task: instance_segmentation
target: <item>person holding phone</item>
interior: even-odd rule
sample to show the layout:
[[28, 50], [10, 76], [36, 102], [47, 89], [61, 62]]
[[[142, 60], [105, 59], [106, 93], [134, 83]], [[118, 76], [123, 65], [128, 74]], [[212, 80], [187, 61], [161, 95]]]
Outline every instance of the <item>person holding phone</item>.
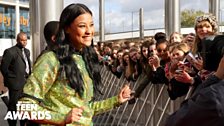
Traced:
[[[193, 44], [192, 51], [193, 54], [196, 55], [202, 55], [200, 54], [202, 51], [202, 43], [203, 39], [204, 39], [210, 36], [214, 36], [218, 35], [218, 24], [215, 16], [209, 13], [207, 13], [197, 17], [195, 21], [195, 31], [196, 35], [195, 36], [195, 40]], [[202, 70], [203, 68], [203, 63], [202, 58], [200, 58], [197, 60], [199, 61], [194, 63], [197, 65], [197, 70]]]
[[224, 70], [223, 72], [224, 66], [224, 56], [223, 56], [215, 73], [211, 75], [201, 84], [198, 87], [192, 96], [192, 97], [182, 103], [181, 107], [175, 112], [170, 116], [167, 118], [165, 126], [223, 126], [224, 124], [224, 119], [223, 121], [224, 115], [224, 106], [223, 108], [224, 102], [224, 80]]
[[[203, 62], [203, 58], [202, 58], [205, 53], [203, 53], [203, 40], [211, 36], [217, 36], [218, 34], [218, 24], [215, 16], [209, 13], [207, 13], [197, 17], [195, 20], [195, 37], [192, 49], [191, 50], [192, 54], [190, 53], [189, 52], [186, 56], [191, 63], [198, 72], [199, 70], [198, 75], [197, 75], [193, 78], [191, 78], [191, 81], [196, 88], [198, 84], [206, 78], [211, 71], [206, 70], [203, 65], [205, 60], [205, 57]], [[189, 79], [186, 80], [186, 78], [188, 78], [186, 74], [181, 74], [183, 75], [179, 75], [179, 77], [176, 77], [177, 80], [181, 82], [185, 82]]]

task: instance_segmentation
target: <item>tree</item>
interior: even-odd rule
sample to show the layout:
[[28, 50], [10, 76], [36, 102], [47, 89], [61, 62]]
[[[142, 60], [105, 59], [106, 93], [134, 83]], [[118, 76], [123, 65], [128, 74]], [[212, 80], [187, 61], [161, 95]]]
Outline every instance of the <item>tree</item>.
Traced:
[[185, 10], [181, 11], [181, 26], [182, 28], [187, 27], [194, 27], [196, 17], [204, 14], [206, 12], [200, 11], [202, 10], [196, 11], [192, 9], [193, 10]]

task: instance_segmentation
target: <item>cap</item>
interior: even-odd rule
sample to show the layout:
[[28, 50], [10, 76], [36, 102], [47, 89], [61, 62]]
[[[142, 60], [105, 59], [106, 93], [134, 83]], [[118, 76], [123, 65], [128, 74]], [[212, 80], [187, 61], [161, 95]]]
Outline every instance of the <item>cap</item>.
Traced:
[[209, 13], [207, 13], [201, 16], [198, 16], [195, 21], [195, 31], [196, 29], [196, 28], [199, 23], [203, 21], [208, 21], [210, 23], [216, 33], [218, 30], [218, 24], [215, 16]]

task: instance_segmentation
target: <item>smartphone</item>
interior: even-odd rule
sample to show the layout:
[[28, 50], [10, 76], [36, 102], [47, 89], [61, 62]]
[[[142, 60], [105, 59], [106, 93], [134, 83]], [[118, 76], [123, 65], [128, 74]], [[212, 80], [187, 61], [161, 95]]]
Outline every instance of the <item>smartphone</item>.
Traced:
[[197, 61], [196, 57], [191, 53], [193, 52], [188, 52], [186, 56], [185, 57], [188, 61], [189, 62], [193, 65], [196, 61], [197, 63]]
[[149, 57], [152, 57], [154, 54], [154, 52], [150, 52], [149, 55]]
[[179, 69], [175, 70], [175, 73], [182, 73], [184, 71], [182, 70]]

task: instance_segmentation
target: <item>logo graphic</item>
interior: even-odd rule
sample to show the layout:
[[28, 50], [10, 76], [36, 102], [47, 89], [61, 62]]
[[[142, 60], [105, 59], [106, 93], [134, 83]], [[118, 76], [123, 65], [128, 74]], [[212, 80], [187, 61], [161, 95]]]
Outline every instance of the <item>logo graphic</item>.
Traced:
[[36, 104], [31, 104], [26, 102], [22, 102], [20, 100], [16, 106], [17, 106], [17, 111], [8, 111], [4, 119], [5, 120], [9, 119], [12, 120], [26, 120], [24, 119], [33, 120], [41, 120], [45, 119], [50, 120], [51, 118], [50, 112], [48, 111], [38, 111], [38, 105]]

